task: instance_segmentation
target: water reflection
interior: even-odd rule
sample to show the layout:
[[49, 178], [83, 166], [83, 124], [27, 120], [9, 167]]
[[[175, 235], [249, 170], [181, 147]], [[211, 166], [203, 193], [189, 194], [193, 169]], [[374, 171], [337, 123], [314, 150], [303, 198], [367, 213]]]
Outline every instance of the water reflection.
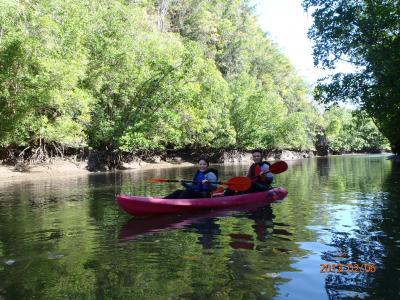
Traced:
[[[221, 218], [228, 217], [242, 218], [254, 221], [252, 227], [257, 240], [265, 242], [268, 235], [275, 235], [279, 237], [283, 235], [292, 235], [286, 229], [273, 229], [274, 225], [273, 221], [272, 205], [256, 204], [236, 207], [235, 208], [211, 211], [194, 214], [176, 215], [168, 215], [153, 217], [132, 218], [120, 229], [119, 238], [123, 242], [134, 240], [142, 236], [167, 231], [179, 229], [187, 229], [199, 235], [198, 240], [201, 245], [205, 248], [211, 248], [216, 243], [213, 243], [217, 236], [221, 234], [221, 227], [219, 223]], [[229, 235], [231, 239], [230, 246], [235, 249], [254, 249], [253, 235], [236, 232], [224, 233]]]
[[[242, 211], [215, 211], [197, 215], [133, 219], [117, 208], [114, 195], [121, 192], [138, 195], [165, 195], [176, 188], [176, 184], [150, 185], [146, 180], [151, 177], [190, 178], [195, 168], [182, 168], [69, 177], [62, 180], [48, 180], [0, 185], [0, 298], [11, 299], [39, 298], [48, 299], [72, 298], [77, 299], [199, 299], [208, 298], [231, 299], [343, 299], [355, 298], [396, 299], [399, 293], [400, 249], [400, 167], [380, 156], [343, 156], [290, 162], [288, 171], [276, 176], [276, 185], [289, 189], [289, 195], [281, 204]], [[320, 273], [320, 264], [336, 264], [374, 263], [378, 270], [374, 273]], [[248, 166], [218, 166], [222, 179], [244, 174]]]
[[[332, 233], [330, 244], [335, 250], [322, 254], [322, 259], [331, 264], [344, 264], [343, 273], [332, 272], [326, 277], [325, 288], [330, 299], [356, 298], [361, 299], [371, 298], [378, 299], [393, 299], [398, 298], [400, 280], [398, 275], [400, 270], [400, 226], [399, 222], [400, 204], [400, 166], [392, 163], [391, 171], [384, 180], [381, 192], [364, 194], [359, 196], [358, 205], [353, 207], [353, 213], [351, 221], [344, 232], [336, 231]], [[366, 268], [365, 264], [374, 266], [376, 271], [370, 267]], [[352, 264], [355, 268], [351, 268], [347, 266]], [[379, 173], [380, 169], [374, 168]]]

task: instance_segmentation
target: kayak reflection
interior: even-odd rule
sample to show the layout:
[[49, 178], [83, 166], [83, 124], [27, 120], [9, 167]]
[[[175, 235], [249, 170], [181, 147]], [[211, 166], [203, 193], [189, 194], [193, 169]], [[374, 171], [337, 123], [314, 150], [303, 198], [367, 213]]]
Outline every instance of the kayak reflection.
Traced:
[[[217, 210], [195, 214], [173, 215], [168, 215], [153, 217], [134, 218], [127, 222], [121, 229], [119, 235], [119, 241], [124, 242], [134, 240], [141, 236], [178, 229], [188, 229], [198, 234], [198, 242], [202, 245], [204, 249], [208, 249], [214, 246], [216, 239], [221, 233], [221, 228], [218, 222], [219, 218], [233, 216], [237, 218], [247, 218], [254, 221], [252, 227], [254, 231], [256, 240], [265, 241], [269, 235], [275, 234], [279, 238], [283, 238], [282, 235], [292, 235], [284, 229], [274, 229], [272, 208], [270, 204], [259, 205], [243, 206], [228, 210]], [[253, 235], [236, 232], [229, 233], [230, 239], [230, 246], [235, 249], [246, 249], [251, 250], [255, 248]], [[285, 224], [278, 224], [281, 226]]]
[[[252, 211], [248, 211], [242, 216], [254, 221], [252, 227], [256, 236], [256, 239], [260, 241], [266, 241], [268, 235], [270, 235], [272, 231], [268, 230], [274, 226], [273, 221], [274, 216], [271, 205], [267, 205], [258, 208]], [[235, 249], [244, 249], [251, 250], [255, 249], [254, 236], [249, 234], [237, 232], [230, 234], [230, 246]]]

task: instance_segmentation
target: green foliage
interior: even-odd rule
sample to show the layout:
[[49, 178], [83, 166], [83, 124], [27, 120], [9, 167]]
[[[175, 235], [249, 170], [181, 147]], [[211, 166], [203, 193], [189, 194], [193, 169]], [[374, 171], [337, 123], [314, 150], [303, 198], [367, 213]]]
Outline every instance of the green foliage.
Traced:
[[314, 150], [315, 136], [323, 130], [322, 116], [309, 100], [309, 90], [287, 59], [258, 26], [249, 2], [221, 0], [207, 1], [182, 0], [170, 2], [165, 17], [165, 29], [161, 33], [157, 28], [158, 1], [79, 1], [41, 0], [32, 5], [27, 3], [0, 0], [0, 145], [35, 145], [53, 142], [73, 147], [88, 146], [97, 149], [118, 149], [126, 151], [195, 148], [250, 148]]
[[334, 152], [344, 152], [368, 150], [375, 151], [381, 149], [388, 149], [389, 147], [387, 139], [383, 137], [376, 126], [364, 111], [354, 111], [341, 107], [333, 107], [324, 114], [325, 122], [325, 133], [328, 140], [329, 149]]
[[400, 118], [400, 70], [398, 66], [400, 62], [399, 52], [400, 48], [398, 29], [400, 24], [399, 0], [378, 1], [356, 0], [334, 0], [330, 1], [316, 0], [303, 0], [304, 9], [313, 9], [314, 23], [309, 33], [310, 38], [314, 41], [314, 59], [316, 64], [325, 68], [332, 68], [342, 60], [349, 61], [357, 68], [351, 73], [338, 73], [320, 81], [315, 93], [319, 100], [326, 103], [342, 101], [351, 101], [357, 103], [374, 119], [375, 123], [392, 144], [400, 145], [400, 127], [398, 126]]
[[1, 88], [0, 101], [0, 136], [1, 144], [6, 145], [10, 143], [23, 144], [39, 138], [73, 144], [82, 144], [86, 139], [81, 122], [90, 120], [90, 112], [89, 108], [92, 98], [87, 92], [79, 88], [79, 82], [85, 74], [85, 66], [86, 62], [83, 49], [77, 42], [80, 38], [80, 34], [73, 29], [81, 24], [80, 20], [86, 12], [84, 8], [80, 6], [78, 1], [65, 4], [61, 1], [54, 1], [50, 4], [44, 1], [35, 6], [1, 2], [2, 11], [0, 23], [6, 25], [2, 30], [3, 37], [0, 44], [0, 84]]
[[178, 1], [179, 5], [170, 9], [170, 29], [178, 32], [187, 39], [198, 42], [204, 49], [207, 56], [215, 59], [217, 66], [224, 77], [230, 84], [230, 89], [232, 97], [231, 120], [237, 135], [236, 145], [241, 148], [248, 149], [257, 147], [270, 148], [314, 149], [315, 126], [309, 126], [309, 121], [318, 118], [318, 114], [307, 99], [308, 90], [304, 82], [296, 73], [288, 60], [257, 26], [253, 12], [246, 1]]

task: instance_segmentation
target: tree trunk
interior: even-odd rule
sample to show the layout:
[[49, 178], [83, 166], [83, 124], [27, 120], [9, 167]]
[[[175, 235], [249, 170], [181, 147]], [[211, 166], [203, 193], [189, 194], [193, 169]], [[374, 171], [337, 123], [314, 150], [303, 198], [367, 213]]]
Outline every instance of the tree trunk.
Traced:
[[167, 15], [169, 3], [169, 0], [159, 0], [158, 11], [158, 19], [157, 21], [158, 29], [160, 32], [164, 32], [165, 30], [165, 16]]

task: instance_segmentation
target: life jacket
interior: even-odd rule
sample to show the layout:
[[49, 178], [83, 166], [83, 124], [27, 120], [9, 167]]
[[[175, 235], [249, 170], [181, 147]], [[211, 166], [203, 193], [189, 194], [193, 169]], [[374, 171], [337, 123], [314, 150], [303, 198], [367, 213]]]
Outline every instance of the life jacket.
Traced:
[[[205, 179], [207, 174], [211, 172], [214, 173], [217, 178], [217, 182], [218, 180], [218, 171], [215, 169], [208, 169], [204, 172], [199, 171], [201, 170], [197, 170], [193, 177], [193, 181], [196, 182], [200, 182]], [[209, 184], [193, 183], [192, 188], [193, 186], [193, 190], [197, 192], [202, 191], [204, 191], [211, 192]]]
[[258, 176], [260, 174], [262, 170], [261, 169], [262, 165], [267, 164], [269, 167], [271, 164], [269, 162], [263, 161], [259, 163], [253, 163], [250, 167], [249, 174], [251, 178], [254, 177], [255, 177], [257, 178], [250, 179], [254, 182], [268, 183], [266, 182], [268, 182], [267, 178], [264, 176]]

